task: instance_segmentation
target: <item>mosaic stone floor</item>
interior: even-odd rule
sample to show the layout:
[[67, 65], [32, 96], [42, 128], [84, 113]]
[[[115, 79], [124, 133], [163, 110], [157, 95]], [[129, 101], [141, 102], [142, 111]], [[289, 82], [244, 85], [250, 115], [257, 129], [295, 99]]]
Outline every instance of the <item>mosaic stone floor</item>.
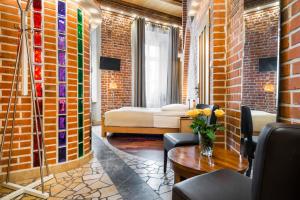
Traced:
[[[94, 200], [98, 199], [103, 200], [117, 200], [121, 199], [128, 200], [157, 200], [155, 199], [171, 200], [171, 192], [174, 180], [173, 177], [173, 172], [168, 165], [167, 175], [163, 173], [163, 162], [149, 160], [121, 151], [110, 144], [107, 140], [100, 137], [101, 128], [98, 126], [93, 127], [93, 144], [94, 158], [88, 163], [79, 168], [62, 173], [54, 174], [55, 178], [45, 183], [45, 189], [50, 195], [50, 200], [71, 199], [89, 199]], [[5, 195], [12, 191], [0, 186], [0, 198]], [[18, 199], [39, 199], [28, 195], [18, 196]], [[27, 185], [35, 180], [27, 180], [17, 183], [23, 185]], [[35, 188], [40, 190], [42, 188]]]

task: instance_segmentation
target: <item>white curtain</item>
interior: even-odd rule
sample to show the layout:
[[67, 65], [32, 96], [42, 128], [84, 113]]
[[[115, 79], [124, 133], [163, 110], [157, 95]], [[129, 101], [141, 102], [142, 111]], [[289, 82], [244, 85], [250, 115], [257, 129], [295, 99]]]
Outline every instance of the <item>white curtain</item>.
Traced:
[[166, 105], [167, 97], [167, 76], [169, 60], [169, 42], [170, 44], [169, 29], [165, 28], [148, 23], [145, 30], [145, 57], [146, 91], [146, 106], [152, 108], [157, 108]]

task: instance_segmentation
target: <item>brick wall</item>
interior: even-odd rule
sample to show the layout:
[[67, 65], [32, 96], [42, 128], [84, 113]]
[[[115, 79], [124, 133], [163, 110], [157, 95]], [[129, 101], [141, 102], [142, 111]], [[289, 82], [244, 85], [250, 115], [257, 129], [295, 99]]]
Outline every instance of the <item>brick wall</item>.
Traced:
[[245, 1], [244, 6], [245, 4], [245, 9], [256, 8], [254, 7], [261, 6], [266, 4], [275, 3], [273, 2], [277, 2], [280, 0], [243, 0]]
[[245, 40], [244, 55], [243, 78], [243, 98], [242, 103], [248, 106], [252, 109], [259, 110], [263, 110], [269, 112], [276, 113], [276, 91], [273, 93], [265, 93], [263, 88], [265, 84], [273, 84], [276, 89], [277, 81], [277, 71], [259, 72], [258, 66], [259, 58], [277, 57], [278, 53], [278, 41], [279, 5], [272, 7], [257, 11], [250, 12], [244, 15], [245, 23]]
[[281, 53], [280, 96], [280, 120], [284, 122], [291, 123], [300, 123], [300, 91], [299, 93], [300, 85], [300, 49], [299, 45], [300, 41], [300, 0], [281, 0], [281, 12], [282, 20], [281, 29], [282, 27], [281, 36]]
[[[56, 1], [52, 0], [44, 0], [44, 7], [44, 50], [44, 89], [43, 106], [45, 142], [48, 161], [51, 164], [57, 164], [57, 145], [58, 130], [57, 124], [58, 113], [57, 68], [57, 64], [56, 15]], [[0, 47], [1, 51], [0, 56], [0, 127], [2, 134], [10, 87], [15, 63], [18, 31], [15, 27], [19, 25], [19, 19], [16, 1], [2, 0], [0, 3]], [[78, 5], [71, 1], [67, 1], [67, 53], [67, 75], [68, 79], [67, 86], [67, 117], [68, 134], [67, 143], [67, 154], [68, 162], [78, 158], [77, 131], [78, 127], [77, 110], [77, 40], [77, 11]], [[29, 86], [29, 96], [21, 96], [18, 100], [16, 119], [15, 136], [13, 142], [13, 153], [12, 170], [30, 169], [33, 165], [32, 152], [33, 138], [32, 140], [33, 118], [30, 94], [31, 90]], [[90, 96], [89, 87], [89, 31], [88, 16], [84, 15], [84, 92], [85, 99], [84, 104], [84, 145], [85, 153], [90, 152], [90, 105], [89, 100]], [[3, 161], [1, 161], [2, 173], [6, 171], [6, 162], [10, 136], [6, 136], [4, 148], [5, 150]], [[12, 114], [9, 117], [9, 124], [11, 124]]]
[[[121, 70], [117, 71], [101, 70], [101, 106], [102, 104], [101, 113], [103, 114], [107, 111], [115, 108], [119, 108], [123, 106], [131, 106], [132, 102], [132, 82], [131, 49], [131, 25], [133, 18], [121, 15], [114, 13], [107, 12], [103, 12], [102, 17], [101, 34], [102, 38], [101, 45], [101, 55], [103, 56], [116, 58], [121, 59]], [[118, 88], [114, 91], [109, 89], [109, 85], [112, 80], [117, 84]]]
[[241, 98], [242, 92], [241, 94], [242, 87], [241, 78], [243, 62], [243, 49], [244, 39], [243, 41], [244, 33], [243, 18], [244, 4], [244, 0], [228, 0], [227, 3], [227, 37], [227, 43], [226, 56], [227, 60], [226, 75], [226, 136], [226, 143], [228, 147], [237, 151], [239, 150], [240, 142], [240, 114]]

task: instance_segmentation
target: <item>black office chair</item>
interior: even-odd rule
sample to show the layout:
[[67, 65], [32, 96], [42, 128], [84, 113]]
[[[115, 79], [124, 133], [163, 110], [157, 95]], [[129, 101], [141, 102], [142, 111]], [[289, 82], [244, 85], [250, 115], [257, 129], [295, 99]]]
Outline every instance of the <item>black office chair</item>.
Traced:
[[174, 185], [172, 199], [175, 200], [257, 200], [293, 200], [300, 199], [299, 181], [300, 177], [300, 125], [295, 125], [279, 124], [273, 123], [266, 126], [261, 132], [257, 147], [252, 180], [248, 177], [233, 171], [226, 169], [220, 170], [210, 173], [194, 177]]
[[256, 146], [257, 146], [258, 136], [253, 136], [253, 125], [252, 120], [251, 109], [247, 106], [241, 106], [241, 132], [243, 137], [241, 139], [241, 152], [248, 160], [249, 166], [246, 172], [246, 174], [249, 178], [250, 177], [252, 168], [252, 163], [255, 156], [254, 157]]
[[[166, 133], [168, 134], [164, 134], [164, 173], [166, 172], [167, 162], [167, 157], [168, 151], [175, 147], [184, 146], [198, 145], [199, 143], [199, 141], [198, 136], [193, 133]], [[212, 114], [208, 120], [210, 124], [215, 124], [217, 120], [216, 115], [215, 117], [214, 111], [219, 108], [219, 106], [203, 104], [197, 104], [196, 108], [198, 109], [202, 109], [209, 108], [213, 111]]]

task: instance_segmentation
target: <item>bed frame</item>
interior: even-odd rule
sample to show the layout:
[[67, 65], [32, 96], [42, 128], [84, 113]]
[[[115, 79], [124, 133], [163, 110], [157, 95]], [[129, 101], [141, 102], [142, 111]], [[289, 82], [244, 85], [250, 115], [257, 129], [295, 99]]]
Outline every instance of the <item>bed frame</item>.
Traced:
[[157, 134], [174, 133], [179, 132], [180, 129], [178, 128], [165, 128], [147, 127], [136, 127], [110, 126], [105, 126], [105, 121], [103, 117], [102, 119], [101, 125], [102, 127], [101, 136], [104, 137], [106, 137], [108, 132], [113, 133], [122, 133], [141, 134]]

